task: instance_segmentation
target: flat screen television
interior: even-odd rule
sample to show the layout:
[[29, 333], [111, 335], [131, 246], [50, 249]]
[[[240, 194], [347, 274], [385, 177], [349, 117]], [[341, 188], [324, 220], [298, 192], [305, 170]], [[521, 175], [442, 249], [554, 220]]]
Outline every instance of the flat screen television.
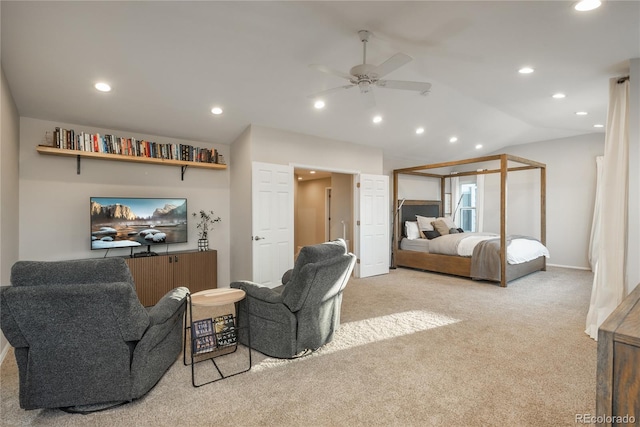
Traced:
[[122, 197], [90, 197], [91, 250], [101, 249], [132, 248], [132, 254], [135, 247], [146, 247], [148, 253], [152, 255], [151, 246], [162, 245], [187, 242], [187, 227], [188, 223], [187, 202], [186, 198], [144, 198]]

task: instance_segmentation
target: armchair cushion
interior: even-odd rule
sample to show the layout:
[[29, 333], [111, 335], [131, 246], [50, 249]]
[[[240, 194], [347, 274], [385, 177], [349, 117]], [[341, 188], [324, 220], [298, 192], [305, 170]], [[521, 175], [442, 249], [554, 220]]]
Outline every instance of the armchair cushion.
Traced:
[[309, 289], [309, 271], [302, 271], [308, 266], [320, 261], [324, 261], [346, 254], [346, 243], [341, 239], [311, 246], [306, 246], [301, 249], [286, 287], [283, 289], [283, 303], [293, 312], [299, 311], [305, 302]]
[[122, 282], [128, 283], [135, 288], [132, 276], [123, 258], [99, 258], [92, 259], [65, 261], [18, 261], [11, 268], [11, 282], [13, 286], [48, 286], [52, 284], [71, 285]]

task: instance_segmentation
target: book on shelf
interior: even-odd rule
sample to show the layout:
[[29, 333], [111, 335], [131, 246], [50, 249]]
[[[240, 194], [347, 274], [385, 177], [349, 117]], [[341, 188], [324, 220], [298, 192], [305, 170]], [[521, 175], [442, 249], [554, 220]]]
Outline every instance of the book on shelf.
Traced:
[[191, 325], [192, 345], [192, 351], [194, 355], [213, 351], [217, 346], [216, 340], [213, 327], [213, 319], [211, 318], [193, 321]]
[[69, 130], [58, 127], [54, 128], [52, 146], [60, 149], [112, 154], [127, 156], [143, 157], [204, 163], [225, 164], [224, 159], [216, 149], [203, 148], [185, 144], [160, 143], [132, 138], [125, 138], [109, 134], [104, 135], [81, 132], [76, 133], [73, 129]]
[[234, 344], [237, 342], [237, 337], [236, 333], [235, 320], [233, 314], [227, 314], [225, 315], [219, 316], [213, 319], [215, 330], [216, 341], [218, 346], [224, 346]]

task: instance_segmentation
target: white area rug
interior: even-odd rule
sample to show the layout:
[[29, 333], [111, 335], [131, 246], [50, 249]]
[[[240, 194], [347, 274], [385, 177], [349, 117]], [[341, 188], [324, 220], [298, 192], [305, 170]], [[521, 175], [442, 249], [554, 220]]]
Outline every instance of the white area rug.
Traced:
[[308, 356], [292, 359], [267, 358], [252, 367], [252, 371], [258, 372], [264, 369], [278, 367], [289, 363], [302, 361], [308, 358], [321, 356], [363, 345], [369, 344], [455, 323], [461, 321], [442, 314], [419, 310], [413, 310], [341, 324], [332, 341]]

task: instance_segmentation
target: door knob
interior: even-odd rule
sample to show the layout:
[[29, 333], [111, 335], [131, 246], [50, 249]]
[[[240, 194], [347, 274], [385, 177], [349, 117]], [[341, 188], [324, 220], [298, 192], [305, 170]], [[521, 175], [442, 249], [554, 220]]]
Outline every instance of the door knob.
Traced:
[[265, 239], [264, 237], [256, 236], [255, 235], [254, 240], [258, 241], [256, 240], [261, 240]]

